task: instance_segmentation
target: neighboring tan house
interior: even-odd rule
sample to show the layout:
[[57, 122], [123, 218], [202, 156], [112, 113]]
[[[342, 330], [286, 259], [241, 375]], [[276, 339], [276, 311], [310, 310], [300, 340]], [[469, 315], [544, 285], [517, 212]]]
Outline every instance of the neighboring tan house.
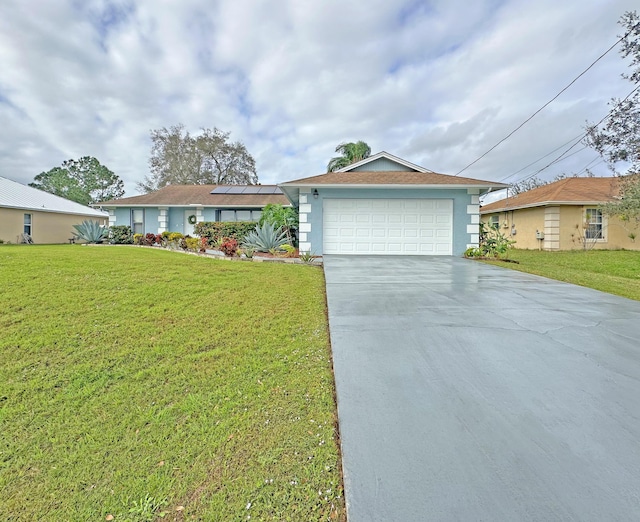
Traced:
[[0, 177], [0, 238], [5, 242], [23, 242], [23, 234], [30, 236], [34, 243], [42, 244], [53, 243], [66, 243], [75, 233], [74, 225], [79, 224], [86, 220], [97, 221], [101, 224], [105, 225], [107, 221], [107, 214], [100, 211], [5, 178]]
[[380, 255], [462, 255], [467, 248], [479, 245], [479, 196], [488, 190], [507, 188], [505, 184], [436, 173], [385, 152], [382, 152], [337, 171], [283, 183], [279, 185], [288, 198], [299, 210], [299, 249], [317, 254]]
[[603, 203], [615, 201], [619, 196], [619, 179], [612, 177], [573, 177], [563, 179], [511, 197], [482, 206], [480, 210], [482, 221], [496, 226], [507, 236], [516, 241], [514, 247], [522, 249], [540, 249], [552, 251], [582, 249], [625, 249], [636, 250], [640, 249], [640, 240], [637, 244], [631, 237], [638, 232], [635, 223], [625, 223], [616, 218], [603, 214], [599, 207]]
[[134, 233], [148, 233], [159, 234], [166, 231], [182, 233], [186, 235], [193, 235], [195, 223], [206, 221], [224, 221], [228, 222], [243, 221], [258, 221], [266, 204], [280, 204], [284, 206], [290, 206], [289, 202], [276, 185], [170, 185], [156, 191], [143, 195], [107, 201], [98, 205], [109, 213], [109, 226], [129, 225]]

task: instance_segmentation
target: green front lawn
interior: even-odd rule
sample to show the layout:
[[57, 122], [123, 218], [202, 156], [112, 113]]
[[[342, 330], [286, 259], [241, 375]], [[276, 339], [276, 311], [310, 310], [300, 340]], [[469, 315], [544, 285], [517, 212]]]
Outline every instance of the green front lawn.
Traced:
[[4, 520], [132, 520], [344, 520], [333, 383], [325, 309], [323, 273], [316, 267], [282, 264], [225, 262], [149, 248], [70, 246], [0, 246], [0, 513]]
[[640, 300], [640, 251], [602, 251], [604, 250], [551, 252], [513, 249], [509, 251], [507, 257], [520, 263], [490, 262], [501, 266], [591, 288], [633, 299]]

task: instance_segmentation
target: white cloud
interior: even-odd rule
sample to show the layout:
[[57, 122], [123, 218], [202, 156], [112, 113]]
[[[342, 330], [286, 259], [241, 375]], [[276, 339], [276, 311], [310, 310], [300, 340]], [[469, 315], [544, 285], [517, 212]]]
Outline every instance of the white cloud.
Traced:
[[[629, 0], [565, 1], [488, 0], [479, 2], [373, 0], [365, 2], [283, 0], [279, 1], [131, 0], [84, 2], [33, 0], [29, 2], [4, 2], [0, 7], [0, 161], [0, 175], [26, 183], [66, 159], [92, 154], [124, 179], [129, 196], [148, 171], [149, 130], [182, 122], [191, 131], [214, 126], [232, 132], [231, 139], [243, 141], [256, 158], [261, 182], [270, 183], [316, 174], [324, 169], [338, 142], [363, 139], [376, 151], [383, 149], [440, 172], [454, 173], [478, 157], [541, 106], [617, 39], [619, 15], [635, 7]], [[631, 86], [618, 78], [625, 65], [613, 51], [559, 99], [514, 136], [463, 174], [474, 178], [503, 179], [581, 132], [585, 120], [596, 121], [607, 112], [607, 99], [626, 94]], [[586, 151], [544, 173], [550, 177], [565, 171], [578, 171], [594, 157]]]

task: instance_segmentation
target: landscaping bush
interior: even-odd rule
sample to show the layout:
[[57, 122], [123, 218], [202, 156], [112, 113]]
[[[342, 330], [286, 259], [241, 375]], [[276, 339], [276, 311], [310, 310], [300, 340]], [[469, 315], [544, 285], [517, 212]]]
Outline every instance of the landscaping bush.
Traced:
[[236, 255], [238, 248], [238, 241], [235, 239], [226, 237], [220, 245], [220, 250], [227, 256], [232, 256]]
[[73, 225], [73, 227], [76, 231], [74, 235], [88, 243], [101, 243], [107, 237], [108, 233], [107, 227], [100, 225], [100, 222], [85, 220], [79, 225]]
[[221, 240], [225, 238], [235, 239], [240, 243], [248, 233], [255, 228], [256, 223], [252, 222], [200, 222], [195, 225], [194, 230], [195, 234], [207, 239], [209, 247], [213, 247]]
[[200, 244], [200, 239], [198, 238], [186, 236], [186, 237], [181, 240], [181, 244], [183, 241], [183, 248], [190, 251], [197, 252], [199, 248]]
[[289, 243], [295, 245], [297, 240], [295, 232], [298, 228], [299, 224], [299, 219], [298, 212], [295, 208], [289, 207], [284, 207], [279, 204], [269, 204], [264, 207], [259, 223], [259, 225], [263, 225], [265, 223], [269, 223], [277, 229], [281, 229], [285, 234]]
[[114, 244], [133, 244], [133, 236], [132, 231], [130, 226], [124, 225], [119, 226], [111, 226], [109, 229], [109, 243]]
[[142, 234], [138, 233], [133, 235], [133, 244], [141, 246], [145, 244], [145, 242], [144, 235]]
[[282, 246], [287, 243], [286, 233], [280, 229], [275, 228], [272, 224], [266, 222], [261, 225], [256, 225], [255, 228], [246, 235], [243, 242], [243, 246], [252, 248], [256, 251], [267, 252], [274, 249], [281, 249]]
[[488, 257], [497, 258], [507, 253], [509, 249], [513, 248], [514, 241], [505, 236], [497, 227], [489, 225], [485, 223], [480, 223], [479, 228], [480, 235], [479, 236], [479, 247], [470, 247], [465, 251], [464, 256], [469, 258], [478, 257]]

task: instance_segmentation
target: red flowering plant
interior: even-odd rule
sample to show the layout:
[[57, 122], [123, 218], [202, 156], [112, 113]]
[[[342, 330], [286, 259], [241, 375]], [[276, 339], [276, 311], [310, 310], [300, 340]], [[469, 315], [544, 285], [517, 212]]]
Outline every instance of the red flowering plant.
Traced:
[[220, 246], [220, 250], [227, 256], [235, 256], [238, 249], [238, 241], [235, 239], [226, 237], [228, 238], [224, 238]]

